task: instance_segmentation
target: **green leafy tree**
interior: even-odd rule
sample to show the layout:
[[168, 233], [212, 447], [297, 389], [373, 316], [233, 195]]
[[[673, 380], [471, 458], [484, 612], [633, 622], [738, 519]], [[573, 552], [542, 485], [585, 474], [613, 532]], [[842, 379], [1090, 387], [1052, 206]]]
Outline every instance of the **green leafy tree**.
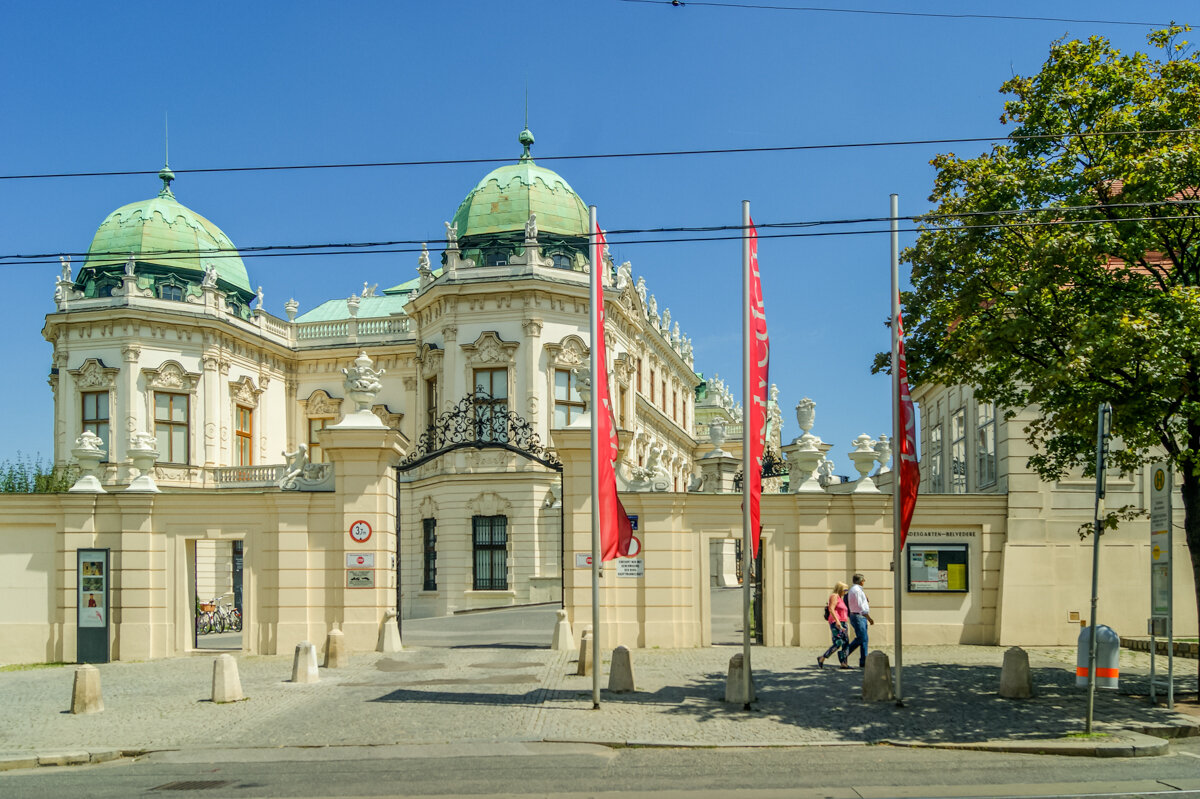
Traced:
[[67, 491], [74, 483], [78, 476], [78, 469], [75, 465], [65, 466], [54, 466], [43, 463], [39, 460], [18, 453], [14, 460], [0, 461], [0, 493], [58, 493]]
[[1047, 61], [1035, 76], [1015, 76], [1000, 88], [1007, 96], [1001, 121], [1011, 126], [1011, 139], [972, 159], [949, 154], [935, 157], [934, 212], [923, 220], [916, 244], [905, 253], [913, 268], [913, 292], [906, 297], [909, 363], [916, 381], [973, 385], [978, 396], [1015, 410], [1032, 406], [1038, 415], [1025, 431], [1037, 450], [1029, 465], [1045, 480], [1055, 480], [1074, 467], [1093, 474], [1097, 404], [1111, 401], [1116, 445], [1110, 463], [1127, 473], [1166, 454], [1181, 477], [1187, 542], [1196, 584], [1200, 589], [1200, 151], [1200, 61], [1182, 36], [1189, 28], [1175, 25], [1147, 37], [1157, 55], [1120, 52], [1105, 38], [1054, 41]]

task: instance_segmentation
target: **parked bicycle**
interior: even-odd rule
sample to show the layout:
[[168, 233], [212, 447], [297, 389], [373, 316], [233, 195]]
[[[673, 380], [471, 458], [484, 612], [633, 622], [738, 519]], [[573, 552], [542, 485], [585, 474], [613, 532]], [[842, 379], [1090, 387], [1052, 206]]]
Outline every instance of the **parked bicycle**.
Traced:
[[242, 618], [240, 610], [225, 599], [232, 594], [227, 593], [212, 599], [209, 603], [198, 603], [196, 617], [197, 634], [203, 635], [213, 632], [242, 631]]

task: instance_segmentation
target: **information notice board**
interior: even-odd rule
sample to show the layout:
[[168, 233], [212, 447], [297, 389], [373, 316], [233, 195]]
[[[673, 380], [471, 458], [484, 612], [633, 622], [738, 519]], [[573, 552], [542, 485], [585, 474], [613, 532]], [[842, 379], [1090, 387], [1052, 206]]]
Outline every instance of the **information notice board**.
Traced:
[[969, 588], [969, 543], [930, 544], [922, 543], [908, 543], [907, 548], [908, 580], [908, 592], [967, 592]]

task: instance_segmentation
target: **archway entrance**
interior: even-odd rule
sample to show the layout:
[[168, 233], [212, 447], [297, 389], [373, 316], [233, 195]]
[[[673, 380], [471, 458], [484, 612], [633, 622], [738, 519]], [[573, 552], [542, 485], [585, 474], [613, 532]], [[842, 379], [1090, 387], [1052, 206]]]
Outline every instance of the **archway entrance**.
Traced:
[[[508, 408], [507, 398], [497, 398], [479, 386], [434, 421], [417, 440], [411, 453], [397, 466], [397, 521], [396, 592], [397, 623], [404, 634], [404, 617], [439, 617], [512, 608], [561, 604], [563, 571], [562, 506], [562, 463], [542, 443], [530, 422]], [[450, 456], [456, 458], [456, 468], [419, 472], [420, 467]], [[498, 633], [480, 624], [480, 645], [507, 645], [485, 639]], [[510, 453], [545, 469], [514, 466]]]

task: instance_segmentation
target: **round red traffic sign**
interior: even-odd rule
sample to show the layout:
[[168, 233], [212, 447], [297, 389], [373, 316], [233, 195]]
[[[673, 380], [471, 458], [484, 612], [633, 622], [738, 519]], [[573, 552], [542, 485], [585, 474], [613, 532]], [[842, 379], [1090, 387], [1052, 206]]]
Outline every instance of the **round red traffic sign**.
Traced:
[[372, 532], [371, 526], [365, 520], [357, 520], [349, 527], [349, 536], [356, 542], [363, 543], [370, 539]]
[[625, 557], [635, 557], [639, 555], [642, 548], [642, 544], [640, 540], [637, 536], [631, 536], [629, 551]]

